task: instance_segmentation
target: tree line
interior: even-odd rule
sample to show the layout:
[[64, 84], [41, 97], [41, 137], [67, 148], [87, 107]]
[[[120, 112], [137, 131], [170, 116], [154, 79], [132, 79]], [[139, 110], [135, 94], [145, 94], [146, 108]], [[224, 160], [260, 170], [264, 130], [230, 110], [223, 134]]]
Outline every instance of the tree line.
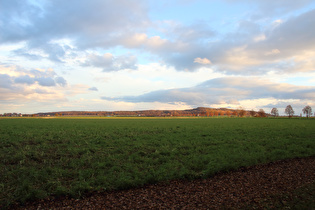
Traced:
[[[272, 108], [270, 114], [265, 112], [262, 108], [257, 111], [252, 110], [248, 111], [241, 107], [237, 109], [218, 108], [214, 108], [198, 107], [198, 108], [186, 110], [153, 110], [131, 111], [115, 111], [111, 112], [105, 111], [73, 111], [51, 112], [41, 113], [24, 115], [15, 113], [6, 113], [0, 116], [11, 117], [16, 117], [20, 116], [29, 117], [38, 117], [61, 116], [100, 116], [104, 117], [121, 116], [125, 116], [130, 117], [134, 116], [143, 117], [190, 117], [194, 116], [205, 117], [214, 117], [218, 116], [237, 117], [265, 117], [272, 116], [276, 117], [279, 116], [279, 112], [277, 108]], [[289, 117], [293, 117], [295, 112], [291, 105], [288, 105], [285, 109], [285, 114]], [[305, 114], [307, 118], [312, 116], [312, 108], [308, 105], [302, 109], [303, 114]]]
[[[312, 114], [312, 108], [309, 105], [305, 106], [302, 110], [303, 114], [305, 114], [307, 118], [311, 116]], [[295, 112], [294, 111], [294, 110], [291, 105], [287, 105], [287, 107], [285, 109], [285, 114], [288, 115], [289, 118], [293, 116]], [[274, 117], [279, 116], [279, 113], [277, 108], [272, 108], [271, 113], [271, 115], [276, 116]]]

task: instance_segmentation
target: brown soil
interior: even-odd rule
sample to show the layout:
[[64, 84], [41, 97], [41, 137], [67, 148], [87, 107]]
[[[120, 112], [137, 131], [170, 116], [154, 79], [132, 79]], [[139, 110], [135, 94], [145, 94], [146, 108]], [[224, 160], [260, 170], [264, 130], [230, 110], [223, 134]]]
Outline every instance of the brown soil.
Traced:
[[[117, 191], [93, 193], [81, 199], [65, 198], [54, 198], [28, 203], [23, 206], [14, 206], [13, 209], [147, 209], [151, 208], [156, 209], [234, 209], [246, 208], [253, 209], [265, 209], [268, 202], [268, 208], [275, 208], [272, 204], [275, 197], [279, 200], [283, 198], [282, 195], [286, 195], [286, 199], [290, 199], [298, 187], [314, 185], [315, 175], [315, 157], [310, 157], [306, 158], [299, 158], [274, 162], [265, 165], [261, 165], [243, 168], [227, 173], [218, 174], [210, 178], [191, 181], [185, 180], [176, 180], [168, 182], [151, 185], [147, 185], [139, 188]], [[285, 205], [286, 200], [280, 200]]]

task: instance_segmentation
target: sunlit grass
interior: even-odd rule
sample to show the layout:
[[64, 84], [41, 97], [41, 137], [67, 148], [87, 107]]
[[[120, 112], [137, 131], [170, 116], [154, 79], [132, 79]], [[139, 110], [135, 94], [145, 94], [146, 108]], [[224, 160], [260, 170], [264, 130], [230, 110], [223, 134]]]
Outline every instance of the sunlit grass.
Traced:
[[32, 199], [64, 195], [79, 196], [88, 191], [101, 190], [121, 189], [178, 178], [192, 179], [209, 177], [220, 171], [226, 171], [240, 167], [269, 162], [275, 160], [315, 155], [315, 120], [305, 119], [278, 119], [236, 118], [115, 118], [99, 117], [95, 118], [5, 119], [0, 119], [0, 163], [1, 167], [0, 186], [1, 205], [7, 205], [15, 201], [22, 202]]

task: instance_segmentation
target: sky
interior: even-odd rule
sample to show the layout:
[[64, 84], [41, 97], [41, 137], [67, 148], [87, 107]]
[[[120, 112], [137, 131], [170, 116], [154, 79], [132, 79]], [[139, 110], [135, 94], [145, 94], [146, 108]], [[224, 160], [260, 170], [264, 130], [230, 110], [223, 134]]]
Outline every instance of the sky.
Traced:
[[66, 0], [0, 0], [0, 113], [32, 113], [62, 111], [108, 111], [131, 110], [181, 110], [199, 107], [226, 108], [243, 108], [247, 110], [255, 110], [264, 109], [268, 114], [273, 107], [278, 108], [280, 114], [284, 114], [285, 107], [290, 104], [298, 116], [307, 104], [315, 110], [315, 0], [169, 0]]

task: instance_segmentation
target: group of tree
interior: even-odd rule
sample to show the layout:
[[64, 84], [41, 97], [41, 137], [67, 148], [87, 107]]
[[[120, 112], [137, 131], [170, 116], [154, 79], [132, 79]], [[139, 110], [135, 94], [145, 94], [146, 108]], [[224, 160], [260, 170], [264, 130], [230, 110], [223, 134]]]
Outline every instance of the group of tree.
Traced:
[[[305, 106], [302, 110], [303, 114], [305, 114], [307, 118], [311, 116], [312, 114], [312, 108], [309, 105]], [[295, 112], [294, 111], [291, 105], [287, 105], [285, 109], [285, 114], [287, 114], [289, 118], [293, 116]], [[279, 112], [277, 108], [272, 108], [271, 113], [271, 115], [275, 117], [278, 116], [279, 116]]]
[[[272, 108], [271, 113], [267, 114], [263, 109], [259, 109], [259, 111], [253, 111], [255, 110], [248, 111], [240, 107], [237, 109], [217, 108], [197, 107], [199, 108], [184, 110], [153, 110], [131, 111], [115, 111], [111, 112], [105, 111], [72, 111], [52, 112], [32, 114], [25, 115], [14, 113], [6, 113], [0, 116], [6, 117], [19, 116], [39, 117], [60, 116], [100, 116], [104, 117], [121, 116], [132, 117], [136, 116], [141, 117], [189, 117], [193, 116], [206, 117], [215, 117], [219, 116], [234, 117], [263, 117], [272, 116], [276, 117], [279, 116], [279, 112], [277, 108]], [[312, 108], [308, 105], [303, 108], [302, 112], [309, 118], [312, 114]], [[294, 116], [294, 111], [291, 105], [288, 105], [285, 109], [285, 113], [290, 117]]]

